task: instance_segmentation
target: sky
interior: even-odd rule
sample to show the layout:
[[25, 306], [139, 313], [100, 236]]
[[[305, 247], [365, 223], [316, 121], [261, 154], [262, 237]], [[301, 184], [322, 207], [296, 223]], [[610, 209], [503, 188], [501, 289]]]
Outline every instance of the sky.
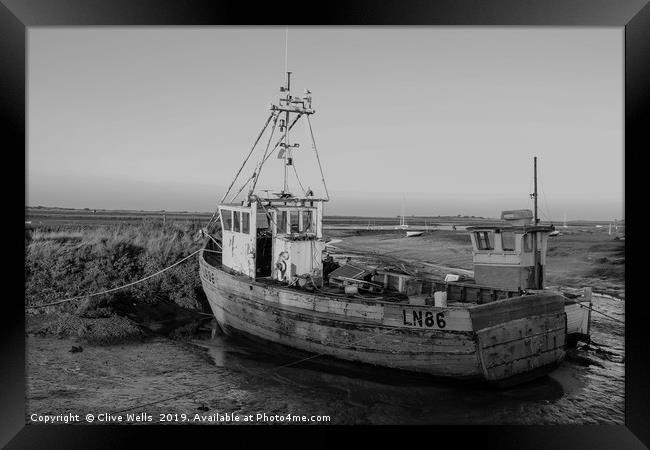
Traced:
[[[292, 71], [292, 94], [299, 95], [309, 88], [316, 112], [310, 120], [331, 200], [326, 206], [326, 215], [398, 216], [404, 206], [406, 215], [471, 215], [497, 218], [502, 210], [532, 207], [533, 156], [538, 156], [540, 218], [549, 220], [576, 219], [607, 220], [623, 217], [624, 169], [623, 28], [553, 27], [429, 27], [289, 27], [287, 40], [286, 27], [29, 27], [28, 32], [28, 80], [27, 205], [109, 209], [212, 211], [236, 173], [269, 115], [269, 105], [278, 100], [286, 69]], [[320, 195], [323, 190], [306, 123], [299, 123], [289, 136], [301, 146], [293, 154], [301, 182]], [[282, 162], [274, 157], [265, 164], [258, 188], [278, 192], [282, 186]], [[244, 181], [267, 144], [268, 130], [241, 175]], [[294, 192], [299, 188], [290, 172]]]

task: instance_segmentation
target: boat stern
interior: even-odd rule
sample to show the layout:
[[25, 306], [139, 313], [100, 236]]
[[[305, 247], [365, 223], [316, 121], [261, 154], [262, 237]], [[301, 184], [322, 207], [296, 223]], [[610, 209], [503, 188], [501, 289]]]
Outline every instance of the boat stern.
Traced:
[[471, 309], [470, 314], [477, 341], [477, 355], [486, 381], [502, 385], [512, 383], [539, 376], [554, 369], [564, 359], [567, 323], [563, 296], [545, 293], [518, 297], [483, 304]]

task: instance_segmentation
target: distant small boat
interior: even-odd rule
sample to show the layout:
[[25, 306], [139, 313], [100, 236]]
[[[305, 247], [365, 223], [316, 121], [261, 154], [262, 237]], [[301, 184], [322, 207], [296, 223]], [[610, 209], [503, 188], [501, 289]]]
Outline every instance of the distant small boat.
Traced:
[[422, 235], [425, 232], [423, 231], [407, 231], [406, 234], [407, 237], [413, 237]]
[[558, 230], [556, 230], [551, 232], [550, 231], [549, 236], [557, 236], [561, 234]]
[[404, 230], [408, 228], [409, 226], [406, 221], [404, 210], [404, 197], [402, 200], [402, 209], [400, 218], [400, 222], [399, 226], [396, 227], [396, 229], [400, 229]]

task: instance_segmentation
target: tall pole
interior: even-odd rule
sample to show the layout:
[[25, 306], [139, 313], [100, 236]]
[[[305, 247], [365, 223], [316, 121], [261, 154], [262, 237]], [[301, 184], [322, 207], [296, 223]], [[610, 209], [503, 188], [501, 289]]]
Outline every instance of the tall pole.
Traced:
[[534, 222], [536, 226], [539, 222], [538, 213], [538, 207], [537, 202], [538, 198], [537, 185], [537, 158], [535, 155], [534, 160]]
[[[288, 109], [285, 113], [285, 122], [287, 129], [285, 135], [285, 141], [284, 164], [284, 183], [283, 192], [286, 193], [288, 192], [287, 177], [287, 166], [289, 147], [289, 112]], [[290, 95], [290, 78], [291, 72], [287, 71], [286, 73], [287, 75], [286, 90], [287, 108], [289, 105], [291, 96]]]
[[[535, 289], [540, 289], [540, 258], [538, 252], [537, 244], [537, 240], [538, 232], [532, 233], [533, 244], [534, 266], [534, 281]], [[538, 198], [537, 185], [537, 158], [535, 155], [534, 160], [534, 191], [533, 195], [534, 199], [534, 224], [538, 225], [539, 221], [538, 214], [538, 209], [537, 202]]]

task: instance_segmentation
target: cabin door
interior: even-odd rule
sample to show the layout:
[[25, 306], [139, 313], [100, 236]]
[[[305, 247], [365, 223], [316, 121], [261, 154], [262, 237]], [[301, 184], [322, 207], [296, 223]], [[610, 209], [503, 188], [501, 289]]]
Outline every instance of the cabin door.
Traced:
[[272, 237], [270, 233], [258, 232], [256, 250], [256, 277], [270, 277], [272, 273]]

